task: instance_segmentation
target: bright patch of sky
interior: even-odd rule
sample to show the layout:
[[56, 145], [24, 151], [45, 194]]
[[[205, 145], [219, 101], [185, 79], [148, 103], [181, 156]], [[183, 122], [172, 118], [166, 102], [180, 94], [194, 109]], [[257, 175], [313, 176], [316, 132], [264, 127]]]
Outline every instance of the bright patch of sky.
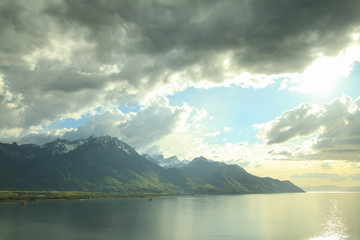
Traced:
[[[192, 87], [173, 95], [167, 96], [170, 106], [183, 106], [184, 103], [193, 108], [201, 108], [205, 109], [210, 117], [203, 124], [203, 140], [209, 144], [222, 144], [226, 142], [235, 143], [244, 141], [252, 144], [260, 141], [256, 136], [258, 130], [252, 127], [255, 124], [264, 123], [272, 120], [279, 116], [284, 112], [306, 102], [320, 105], [331, 102], [335, 98], [340, 97], [344, 94], [350, 96], [355, 99], [359, 96], [360, 90], [360, 84], [356, 84], [360, 76], [360, 63], [354, 63], [353, 70], [349, 77], [339, 79], [331, 91], [324, 93], [302, 93], [296, 90], [282, 87], [284, 79], [277, 79], [276, 83], [264, 88], [243, 88], [238, 86], [220, 87], [205, 89]], [[52, 122], [46, 129], [74, 129], [84, 125], [90, 114], [85, 114], [79, 119], [69, 118]], [[131, 106], [125, 103], [117, 108], [125, 114], [139, 112], [142, 107], [139, 105]], [[97, 108], [95, 112], [99, 112], [102, 108]]]
[[[259, 140], [256, 137], [257, 130], [252, 127], [253, 124], [264, 123], [272, 120], [279, 116], [284, 112], [297, 106], [303, 103], [312, 103], [322, 105], [330, 102], [334, 99], [340, 97], [344, 94], [350, 96], [355, 99], [359, 96], [360, 90], [360, 84], [357, 83], [360, 78], [360, 63], [355, 63], [354, 68], [350, 76], [346, 78], [339, 79], [334, 87], [330, 92], [322, 93], [302, 93], [295, 90], [285, 89], [281, 89], [282, 79], [277, 80], [276, 83], [265, 88], [244, 88], [236, 86], [211, 88], [210, 89], [190, 88], [184, 91], [176, 93], [168, 97], [171, 106], [181, 106], [185, 102], [191, 107], [206, 109], [211, 118], [205, 123], [205, 129], [208, 133], [219, 131], [221, 132], [215, 136], [211, 135], [203, 135], [207, 142], [211, 144], [217, 143], [219, 144], [224, 141], [231, 142], [236, 142], [245, 141], [253, 143]], [[231, 131], [225, 131], [224, 128], [231, 128]]]
[[141, 108], [141, 106], [139, 105], [133, 106], [129, 106], [128, 104], [124, 104], [119, 107], [118, 108], [121, 112], [125, 113], [125, 114], [133, 112], [138, 112]]
[[62, 129], [66, 128], [69, 129], [73, 128], [77, 128], [85, 124], [85, 123], [89, 116], [89, 114], [83, 114], [80, 119], [69, 118], [61, 120], [56, 120], [50, 124], [47, 128], [50, 129]]

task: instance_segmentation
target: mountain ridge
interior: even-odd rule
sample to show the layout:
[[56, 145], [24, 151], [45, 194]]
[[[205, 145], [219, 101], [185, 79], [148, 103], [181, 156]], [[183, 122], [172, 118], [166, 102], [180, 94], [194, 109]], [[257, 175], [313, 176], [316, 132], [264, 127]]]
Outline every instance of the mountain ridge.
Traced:
[[[9, 144], [0, 142], [0, 190], [66, 190], [112, 192], [149, 192], [160, 193], [164, 192], [181, 194], [186, 193], [202, 193], [221, 194], [275, 192], [300, 192], [304, 190], [283, 181], [259, 178], [248, 173], [242, 168], [237, 165], [228, 165], [224, 163], [211, 161], [203, 157], [196, 158], [185, 166], [164, 168], [155, 163], [145, 156], [138, 153], [129, 145], [116, 138], [108, 136], [92, 137], [85, 139], [71, 141], [60, 139], [47, 143], [41, 146], [30, 144], [17, 145], [17, 143]], [[169, 157], [169, 161], [176, 164], [181, 161], [174, 157]]]
[[180, 161], [177, 157], [178, 156], [173, 156], [166, 158], [162, 155], [155, 155], [151, 156], [147, 154], [143, 154], [142, 156], [146, 158], [148, 160], [162, 167], [167, 169], [172, 168], [180, 168], [184, 166], [190, 162], [191, 161], [185, 160]]
[[215, 193], [232, 194], [240, 192], [245, 193], [269, 193], [292, 192], [301, 192], [303, 190], [288, 181], [282, 181], [268, 177], [262, 178], [256, 176], [249, 173], [239, 166], [234, 164], [230, 165], [222, 162], [210, 161], [203, 157], [195, 158], [195, 159], [187, 165], [181, 168], [184, 172], [194, 179], [199, 179], [201, 183], [205, 183], [201, 185], [201, 190], [210, 193], [217, 192]]

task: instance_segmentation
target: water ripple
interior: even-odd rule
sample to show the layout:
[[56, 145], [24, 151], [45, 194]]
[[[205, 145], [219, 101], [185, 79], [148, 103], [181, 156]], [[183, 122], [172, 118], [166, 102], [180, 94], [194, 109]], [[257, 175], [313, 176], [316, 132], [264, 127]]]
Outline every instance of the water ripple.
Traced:
[[340, 240], [347, 239], [350, 237], [347, 233], [348, 230], [346, 226], [343, 222], [343, 219], [342, 214], [338, 207], [338, 200], [334, 199], [330, 199], [330, 212], [325, 224], [321, 224], [325, 227], [321, 235], [313, 238], [308, 239], [310, 240]]

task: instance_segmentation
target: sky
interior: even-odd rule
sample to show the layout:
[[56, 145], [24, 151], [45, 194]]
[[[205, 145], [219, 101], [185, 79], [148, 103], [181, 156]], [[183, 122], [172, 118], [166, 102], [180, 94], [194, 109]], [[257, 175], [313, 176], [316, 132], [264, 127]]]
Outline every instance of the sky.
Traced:
[[283, 0], [200, 1], [136, 0], [76, 0], [0, 0], [0, 142], [34, 143], [40, 145], [58, 138], [73, 140], [104, 135], [116, 137], [134, 147], [139, 153], [162, 154], [166, 157], [175, 155], [182, 160], [203, 156], [209, 159], [240, 165], [255, 175], [290, 180], [302, 187], [332, 185], [345, 187], [360, 186], [360, 13], [360, 0], [337, 1]]

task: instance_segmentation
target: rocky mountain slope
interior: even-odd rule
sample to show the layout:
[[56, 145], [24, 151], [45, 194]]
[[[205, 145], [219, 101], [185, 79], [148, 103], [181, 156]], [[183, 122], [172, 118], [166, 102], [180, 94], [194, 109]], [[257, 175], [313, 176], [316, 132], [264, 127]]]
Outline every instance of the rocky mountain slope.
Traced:
[[[24, 145], [0, 143], [0, 190], [68, 190], [114, 192], [144, 192], [191, 193], [250, 193], [301, 192], [302, 190], [288, 181], [281, 181], [269, 178], [259, 178], [248, 173], [239, 166], [210, 161], [204, 158], [197, 158], [181, 168], [164, 168], [154, 163], [154, 159], [140, 155], [130, 146], [116, 138], [108, 136], [103, 136], [74, 141], [69, 141], [61, 139], [39, 146], [31, 144]], [[179, 167], [179, 160], [173, 157], [169, 162]]]
[[181, 161], [176, 157], [178, 156], [173, 156], [165, 159], [163, 155], [157, 155], [151, 156], [147, 154], [145, 154], [141, 156], [145, 157], [148, 160], [162, 167], [167, 169], [172, 168], [180, 168], [184, 166], [190, 162], [191, 161], [185, 160]]

